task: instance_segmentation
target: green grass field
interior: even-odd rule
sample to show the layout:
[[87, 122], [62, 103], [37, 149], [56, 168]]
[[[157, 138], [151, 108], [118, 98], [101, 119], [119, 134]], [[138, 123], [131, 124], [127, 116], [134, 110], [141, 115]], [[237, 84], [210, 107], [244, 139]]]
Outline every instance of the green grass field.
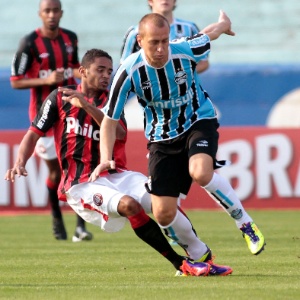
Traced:
[[[94, 240], [90, 242], [72, 243], [71, 238], [75, 224], [75, 216], [71, 213], [65, 213], [65, 221], [69, 236], [69, 241], [56, 241], [52, 236], [50, 215], [0, 216], [1, 245], [0, 250], [0, 299], [85, 299], [140, 299], [162, 300], [175, 299], [237, 299], [241, 300], [252, 299], [300, 299], [300, 211], [249, 211], [264, 234], [267, 242], [266, 250], [258, 256], [251, 255], [235, 224], [225, 213], [218, 211], [187, 211], [200, 237], [212, 248], [217, 263], [230, 265], [234, 270], [232, 275], [224, 277], [174, 277], [175, 270], [171, 264], [137, 238], [128, 224], [120, 233], [108, 234], [89, 224], [88, 229], [94, 233]], [[173, 247], [183, 254], [178, 245]]]

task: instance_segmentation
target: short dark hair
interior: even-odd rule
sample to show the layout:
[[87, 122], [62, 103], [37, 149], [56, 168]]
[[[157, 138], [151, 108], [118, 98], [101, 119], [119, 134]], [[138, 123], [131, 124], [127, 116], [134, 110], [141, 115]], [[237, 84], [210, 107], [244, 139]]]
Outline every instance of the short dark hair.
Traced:
[[82, 59], [81, 64], [83, 67], [87, 68], [94, 62], [95, 58], [100, 57], [105, 57], [109, 59], [113, 62], [113, 60], [111, 56], [105, 51], [100, 49], [89, 49], [84, 55]]
[[[60, 11], [62, 9], [62, 5], [60, 0], [55, 0], [59, 5], [60, 7]], [[41, 6], [42, 2], [46, 1], [44, 0], [40, 0], [39, 7]]]

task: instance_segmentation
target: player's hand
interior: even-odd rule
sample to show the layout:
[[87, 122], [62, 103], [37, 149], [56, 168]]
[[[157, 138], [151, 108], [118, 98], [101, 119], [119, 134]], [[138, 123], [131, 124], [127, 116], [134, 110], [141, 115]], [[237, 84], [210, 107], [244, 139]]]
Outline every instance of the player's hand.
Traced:
[[74, 106], [80, 108], [84, 108], [89, 103], [85, 100], [84, 95], [76, 90], [63, 87], [59, 87], [58, 90], [59, 92], [63, 93], [62, 98], [62, 100], [66, 101], [70, 103]]
[[50, 76], [47, 79], [48, 86], [49, 85], [55, 85], [64, 81], [64, 68], [60, 68], [56, 70], [51, 72]]
[[225, 34], [233, 36], [236, 34], [231, 30], [231, 21], [230, 19], [224, 11], [220, 10], [220, 14], [219, 17], [218, 22], [223, 24], [224, 26], [224, 32], [223, 30], [224, 34]]
[[95, 169], [90, 176], [88, 181], [91, 182], [95, 181], [100, 175], [102, 171], [108, 170], [115, 169], [115, 161], [111, 160], [111, 161], [104, 162], [99, 164]]
[[19, 165], [15, 165], [12, 169], [8, 169], [6, 172], [4, 179], [8, 181], [14, 182], [15, 180], [15, 176], [21, 177], [19, 176], [25, 176], [25, 178], [28, 174], [28, 173], [25, 168], [25, 167]]

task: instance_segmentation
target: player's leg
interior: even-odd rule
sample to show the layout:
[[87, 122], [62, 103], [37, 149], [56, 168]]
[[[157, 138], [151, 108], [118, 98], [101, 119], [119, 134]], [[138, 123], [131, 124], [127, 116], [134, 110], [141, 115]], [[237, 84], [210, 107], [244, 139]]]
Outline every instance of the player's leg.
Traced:
[[76, 224], [76, 228], [73, 236], [72, 239], [73, 242], [88, 241], [92, 240], [93, 238], [93, 234], [86, 229], [84, 218], [83, 220], [77, 213], [76, 215], [77, 222]]
[[[152, 207], [153, 214], [160, 227], [180, 245], [193, 260], [206, 261], [210, 263], [209, 274], [220, 275], [229, 275], [233, 270], [227, 266], [218, 266], [213, 264], [211, 257], [211, 251], [207, 245], [199, 239], [190, 221], [184, 213], [178, 209], [177, 200], [181, 192], [186, 193], [191, 183], [191, 179], [188, 170], [188, 159], [187, 154], [184, 150], [185, 146], [185, 141], [181, 139], [177, 139], [174, 143], [166, 145], [148, 144], [149, 151], [149, 166], [148, 171], [150, 175], [147, 185], [148, 191], [151, 193]], [[190, 265], [186, 268], [189, 269]]]
[[57, 194], [57, 189], [60, 181], [61, 175], [60, 168], [55, 149], [54, 138], [52, 137], [41, 137], [38, 141], [35, 148], [35, 152], [38, 156], [44, 160], [48, 168], [49, 172], [48, 177], [46, 181], [46, 185], [48, 190], [48, 202], [51, 207], [53, 233], [56, 239], [61, 240], [67, 240], [67, 235], [64, 224], [59, 204], [59, 200]]
[[265, 242], [262, 234], [254, 223], [252, 219], [245, 210], [241, 202], [233, 189], [227, 180], [213, 171], [217, 166], [215, 159], [218, 146], [218, 123], [211, 120], [212, 121], [198, 122], [191, 133], [189, 155], [189, 172], [194, 181], [204, 188], [209, 195], [214, 200], [234, 219], [237, 226], [243, 233], [244, 236], [251, 253], [256, 254], [260, 253], [264, 248]]
[[[148, 244], [171, 262], [176, 269], [180, 271], [180, 268], [187, 259], [177, 254], [169, 244], [158, 226], [145, 212], [139, 203], [129, 196], [123, 194], [109, 187], [110, 183], [107, 178], [102, 177], [91, 183], [84, 183], [73, 186], [66, 192], [67, 200], [71, 207], [86, 221], [98, 226], [103, 230], [109, 232], [115, 232], [121, 230], [124, 226], [127, 217], [133, 229], [138, 237]], [[185, 270], [185, 273], [194, 276], [199, 276], [206, 275], [209, 271], [209, 263], [193, 263], [189, 270]]]

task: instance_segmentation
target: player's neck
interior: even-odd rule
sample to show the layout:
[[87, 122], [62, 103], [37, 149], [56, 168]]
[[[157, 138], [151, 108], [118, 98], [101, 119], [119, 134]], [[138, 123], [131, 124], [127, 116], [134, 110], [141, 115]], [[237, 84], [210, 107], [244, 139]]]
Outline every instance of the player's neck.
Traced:
[[156, 13], [157, 13], [163, 16], [168, 20], [169, 24], [172, 24], [173, 22], [173, 13], [172, 11], [168, 12], [159, 12], [154, 10], [151, 12]]
[[59, 34], [59, 28], [57, 28], [54, 30], [50, 30], [44, 27], [41, 27], [40, 30], [41, 35], [44, 37], [51, 39], [55, 39]]

